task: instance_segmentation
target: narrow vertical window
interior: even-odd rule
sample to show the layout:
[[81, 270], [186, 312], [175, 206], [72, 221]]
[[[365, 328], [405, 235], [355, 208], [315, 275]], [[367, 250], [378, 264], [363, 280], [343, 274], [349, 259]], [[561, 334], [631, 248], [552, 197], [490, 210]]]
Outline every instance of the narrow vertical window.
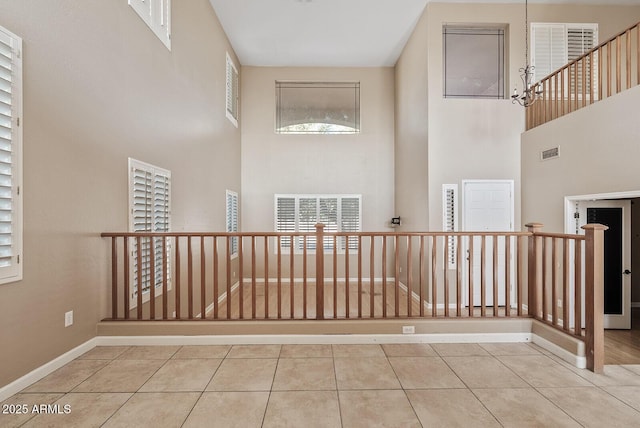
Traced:
[[[458, 230], [458, 212], [457, 208], [458, 200], [458, 188], [457, 184], [443, 184], [443, 200], [442, 204], [443, 210], [443, 231], [448, 232], [454, 232]], [[455, 237], [451, 236], [447, 238], [448, 256], [448, 265], [450, 269], [456, 267], [457, 249], [457, 243]]]
[[[170, 171], [129, 158], [130, 225], [130, 232], [170, 232], [171, 196], [171, 175]], [[170, 260], [170, 242], [168, 238], [150, 237], [141, 237], [140, 242], [140, 256], [141, 264], [139, 264], [137, 241], [132, 242], [132, 260], [131, 264], [132, 300], [137, 296], [139, 282], [138, 277], [140, 272], [142, 292], [147, 299], [152, 282], [158, 290], [163, 284], [163, 240], [166, 240], [167, 253], [166, 258]], [[153, 248], [153, 282], [151, 265], [152, 255]]]
[[0, 26], [0, 284], [16, 281], [22, 279], [22, 196], [21, 192], [22, 168], [22, 125], [21, 121], [22, 113], [22, 39]]
[[[228, 190], [226, 192], [226, 232], [231, 233], [238, 233], [238, 193]], [[231, 237], [230, 242], [230, 252], [232, 257], [236, 257], [238, 254], [238, 237]]]
[[236, 67], [228, 53], [227, 52], [226, 59], [226, 117], [238, 128], [239, 108], [239, 75]]

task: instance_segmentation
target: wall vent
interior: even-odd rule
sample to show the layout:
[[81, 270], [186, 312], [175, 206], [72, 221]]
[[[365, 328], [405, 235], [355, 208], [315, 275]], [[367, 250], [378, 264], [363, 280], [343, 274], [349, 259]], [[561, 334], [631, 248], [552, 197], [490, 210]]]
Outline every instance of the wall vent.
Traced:
[[552, 159], [557, 158], [560, 156], [559, 150], [559, 146], [554, 148], [548, 149], [541, 152], [541, 160], [548, 160]]

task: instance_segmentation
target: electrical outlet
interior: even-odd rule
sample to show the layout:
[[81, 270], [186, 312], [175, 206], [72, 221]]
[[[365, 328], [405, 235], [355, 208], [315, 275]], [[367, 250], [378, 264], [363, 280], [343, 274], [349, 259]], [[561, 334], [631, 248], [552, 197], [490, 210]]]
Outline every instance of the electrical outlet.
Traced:
[[402, 329], [402, 333], [405, 334], [415, 334], [415, 326], [403, 326]]
[[69, 326], [73, 325], [73, 311], [69, 311], [65, 313], [65, 327], [69, 327]]

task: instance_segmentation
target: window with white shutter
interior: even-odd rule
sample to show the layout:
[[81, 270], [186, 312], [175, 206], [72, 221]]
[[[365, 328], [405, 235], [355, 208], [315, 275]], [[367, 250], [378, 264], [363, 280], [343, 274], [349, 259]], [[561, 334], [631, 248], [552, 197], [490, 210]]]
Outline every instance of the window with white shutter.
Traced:
[[[458, 230], [458, 188], [457, 184], [443, 184], [443, 200], [442, 204], [443, 208], [443, 231], [448, 232], [453, 232]], [[456, 237], [451, 236], [447, 238], [448, 254], [448, 264], [449, 268], [456, 268], [457, 246]]]
[[171, 49], [171, 0], [128, 0], [129, 4], [132, 8], [162, 42], [170, 51]]
[[[590, 50], [598, 45], [598, 24], [560, 23], [531, 23], [531, 64], [535, 67], [533, 81], [537, 82], [556, 71], [570, 62], [580, 57]], [[594, 54], [592, 67], [588, 60], [579, 63], [577, 72], [578, 78], [577, 82], [571, 79], [572, 85], [567, 84], [566, 95], [581, 93], [582, 83], [582, 66], [586, 67], [585, 74], [587, 78], [587, 89], [592, 78], [597, 93], [597, 75], [598, 61], [597, 54]]]
[[226, 55], [226, 117], [238, 128], [239, 106], [239, 75], [236, 67], [228, 53]]
[[5, 29], [0, 26], [0, 284], [22, 280], [22, 197], [21, 193], [22, 167], [22, 69], [22, 39]]
[[[171, 175], [170, 171], [129, 158], [130, 220], [130, 232], [170, 232], [171, 196]], [[135, 305], [138, 287], [138, 272], [141, 271], [143, 297], [147, 299], [152, 280], [151, 261], [153, 247], [153, 281], [156, 288], [156, 295], [162, 292], [163, 278], [163, 239], [166, 239], [167, 255], [167, 260], [170, 260], [170, 240], [166, 238], [157, 238], [142, 237], [140, 241], [141, 249], [141, 263], [139, 267], [138, 258], [137, 239], [131, 240], [131, 294], [132, 303]], [[168, 287], [170, 287], [170, 272], [169, 263], [167, 263], [168, 277]]]
[[[315, 232], [315, 225], [322, 222], [325, 226], [324, 232], [359, 232], [361, 228], [361, 195], [275, 195], [275, 228], [277, 232], [289, 233], [302, 232]], [[290, 237], [281, 237], [280, 251], [289, 252], [292, 246]], [[312, 251], [316, 249], [316, 241], [314, 236], [308, 236], [307, 241], [307, 250]], [[342, 252], [346, 249], [347, 241], [344, 236], [337, 240], [338, 251]], [[349, 237], [348, 244], [350, 250], [358, 250], [358, 241], [356, 237]], [[323, 244], [324, 249], [333, 251], [333, 237], [326, 237]], [[301, 253], [304, 248], [304, 240], [296, 237], [297, 241], [294, 246], [295, 252]]]
[[[230, 233], [238, 233], [238, 193], [228, 190], [226, 192], [226, 231]], [[238, 237], [232, 237], [230, 241], [231, 253], [232, 258], [238, 256]]]

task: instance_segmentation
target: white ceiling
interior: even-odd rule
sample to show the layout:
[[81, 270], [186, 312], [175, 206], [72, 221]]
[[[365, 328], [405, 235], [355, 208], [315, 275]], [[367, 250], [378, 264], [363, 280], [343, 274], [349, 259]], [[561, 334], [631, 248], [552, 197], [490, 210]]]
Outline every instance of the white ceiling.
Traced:
[[[257, 66], [332, 66], [341, 67], [394, 66], [427, 3], [434, 0], [210, 0], [221, 23], [242, 65]], [[640, 0], [528, 0], [533, 3], [628, 4], [640, 4]], [[490, 0], [494, 3], [524, 3], [524, 0]], [[440, 2], [474, 2], [474, 0], [436, 0]]]

